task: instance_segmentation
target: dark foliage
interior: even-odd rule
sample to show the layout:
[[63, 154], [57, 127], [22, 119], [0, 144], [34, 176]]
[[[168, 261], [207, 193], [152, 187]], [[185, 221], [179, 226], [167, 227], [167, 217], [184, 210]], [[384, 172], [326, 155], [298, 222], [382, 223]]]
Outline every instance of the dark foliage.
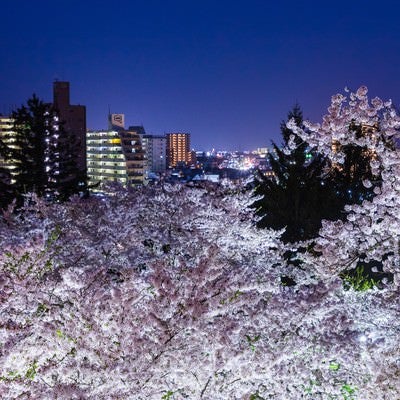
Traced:
[[15, 196], [14, 189], [11, 183], [11, 174], [9, 170], [1, 166], [0, 167], [0, 210], [4, 209], [8, 206], [7, 205], [11, 203]]
[[[293, 134], [295, 146], [288, 154], [273, 143], [274, 155], [269, 153], [269, 163], [274, 174], [273, 178], [267, 177], [259, 170], [256, 176], [256, 185], [253, 195], [262, 197], [251, 204], [257, 215], [261, 217], [258, 223], [259, 228], [286, 229], [282, 237], [283, 242], [295, 242], [316, 237], [320, 228], [322, 219], [336, 219], [339, 203], [332, 182], [326, 174], [326, 159], [312, 149], [286, 126], [286, 122], [282, 122], [281, 127], [284, 149], [288, 144]], [[288, 120], [293, 118], [298, 126], [302, 126], [303, 118], [301, 108], [297, 104], [288, 115]]]
[[353, 289], [357, 291], [362, 291], [370, 289], [374, 287], [380, 288], [384, 288], [386, 284], [392, 284], [394, 277], [393, 273], [387, 272], [383, 270], [382, 262], [374, 260], [367, 262], [359, 260], [354, 268], [344, 270], [340, 275], [345, 289]]

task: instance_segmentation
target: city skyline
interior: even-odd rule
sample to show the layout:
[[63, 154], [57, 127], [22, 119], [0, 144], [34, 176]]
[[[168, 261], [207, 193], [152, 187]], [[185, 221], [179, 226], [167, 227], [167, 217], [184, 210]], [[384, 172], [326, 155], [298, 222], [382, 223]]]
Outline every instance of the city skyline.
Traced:
[[150, 1], [145, 3], [120, 1], [113, 5], [103, 1], [36, 2], [28, 3], [18, 0], [4, 5], [2, 10], [6, 17], [0, 27], [0, 33], [3, 40], [3, 55], [0, 62], [0, 112], [7, 113], [11, 107], [23, 104], [34, 92], [45, 101], [51, 100], [51, 86], [54, 79], [71, 82], [71, 103], [87, 106], [87, 129], [106, 129], [108, 111], [125, 114], [127, 125], [143, 125], [148, 133], [157, 135], [177, 131], [191, 132], [192, 148], [203, 150], [250, 150], [271, 145], [270, 140], [280, 143], [279, 125], [296, 102], [302, 107], [305, 118], [320, 121], [330, 103], [330, 97], [348, 87], [354, 91], [361, 85], [369, 86], [371, 97], [391, 98], [396, 105], [400, 104], [400, 81], [396, 79], [400, 63], [400, 29], [397, 18], [400, 5], [393, 1], [382, 1], [378, 7], [359, 2], [348, 3], [340, 0], [333, 5], [316, 5], [311, 2], [286, 1], [277, 3], [257, 1], [231, 3], [223, 0], [215, 4], [205, 0], [199, 4], [180, 1], [168, 2]]

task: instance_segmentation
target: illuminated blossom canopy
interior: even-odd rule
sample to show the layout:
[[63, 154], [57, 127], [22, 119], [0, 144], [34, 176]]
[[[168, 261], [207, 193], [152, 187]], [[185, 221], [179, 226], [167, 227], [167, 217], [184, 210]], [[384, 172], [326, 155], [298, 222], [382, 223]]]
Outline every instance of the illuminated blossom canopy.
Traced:
[[[307, 132], [295, 132], [331, 157], [339, 157], [331, 149], [332, 142], [366, 144], [375, 155], [372, 163], [382, 177], [382, 185], [373, 200], [348, 208], [348, 219], [343, 222], [324, 222], [313, 253], [304, 253], [301, 269], [285, 261], [284, 254], [290, 249], [279, 240], [281, 232], [257, 229], [248, 206], [253, 200], [248, 193], [230, 186], [202, 188], [167, 185], [127, 190], [119, 189], [104, 198], [74, 199], [64, 204], [47, 204], [32, 195], [18, 216], [6, 211], [0, 225], [0, 394], [7, 399], [303, 399], [399, 399], [400, 393], [399, 232], [400, 186], [399, 151], [387, 144], [398, 136], [400, 120], [390, 103], [375, 99], [369, 102], [366, 88], [361, 88], [355, 93], [335, 96], [322, 124], [308, 124]], [[383, 267], [394, 275], [394, 281], [365, 291], [345, 290], [339, 274], [357, 261], [361, 254], [383, 263]], [[374, 137], [354, 138], [347, 128], [353, 122], [375, 126]], [[292, 275], [298, 284], [293, 287], [282, 287], [281, 276]]]

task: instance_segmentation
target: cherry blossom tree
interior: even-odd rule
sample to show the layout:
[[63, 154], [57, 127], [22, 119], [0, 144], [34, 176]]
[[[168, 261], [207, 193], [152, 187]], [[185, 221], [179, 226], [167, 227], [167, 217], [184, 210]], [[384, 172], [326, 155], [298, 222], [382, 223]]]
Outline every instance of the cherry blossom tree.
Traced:
[[[297, 133], [330, 157], [332, 161], [340, 164], [344, 162], [344, 154], [333, 149], [332, 142], [341, 145], [356, 144], [369, 150], [372, 156], [371, 163], [372, 174], [382, 176], [382, 185], [374, 189], [375, 197], [358, 205], [346, 206], [347, 220], [343, 222], [325, 223], [320, 233], [317, 250], [323, 252], [318, 263], [321, 267], [320, 274], [331, 276], [335, 274], [346, 266], [354, 265], [361, 257], [367, 261], [372, 259], [381, 261], [385, 269], [393, 274], [397, 285], [399, 278], [400, 195], [400, 163], [399, 148], [395, 146], [400, 134], [400, 119], [390, 100], [385, 102], [377, 97], [369, 101], [367, 87], [360, 87], [356, 93], [350, 93], [348, 97], [340, 94], [333, 96], [329, 112], [323, 119], [322, 124], [306, 123], [310, 133], [303, 131], [292, 124]], [[355, 123], [370, 129], [370, 134], [359, 136], [348, 127]], [[367, 188], [373, 186], [369, 180], [362, 182]]]
[[[336, 96], [322, 125], [311, 125], [308, 140], [332, 157], [341, 158], [330, 150], [330, 139], [352, 142], [344, 133], [347, 122], [379, 123], [375, 138], [364, 138], [376, 155], [373, 166], [383, 175], [380, 190], [372, 200], [349, 208], [347, 221], [324, 222], [313, 253], [305, 253], [301, 268], [289, 264], [283, 255], [293, 246], [310, 244], [283, 244], [279, 238], [283, 231], [257, 230], [249, 205], [253, 200], [250, 194], [234, 187], [194, 188], [168, 185], [112, 191], [104, 198], [74, 199], [64, 204], [49, 204], [34, 196], [28, 197], [20, 213], [6, 212], [0, 224], [0, 395], [7, 399], [283, 399], [400, 399], [400, 352], [399, 348], [400, 326], [398, 264], [398, 204], [399, 176], [398, 151], [385, 143], [397, 134], [399, 119], [389, 104], [374, 100], [370, 106], [364, 89], [360, 89], [347, 104], [345, 96]], [[366, 257], [382, 260], [384, 267], [395, 275], [394, 283], [364, 291], [346, 290], [339, 276], [362, 253]], [[293, 287], [282, 287], [280, 276], [291, 273], [298, 284]]]

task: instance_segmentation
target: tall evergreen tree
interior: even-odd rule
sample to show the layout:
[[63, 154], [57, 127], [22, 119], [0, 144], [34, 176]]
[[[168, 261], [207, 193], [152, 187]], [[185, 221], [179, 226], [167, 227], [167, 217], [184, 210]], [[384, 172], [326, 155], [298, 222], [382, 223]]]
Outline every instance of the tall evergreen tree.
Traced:
[[23, 105], [18, 109], [12, 113], [14, 124], [13, 130], [6, 139], [9, 141], [5, 146], [6, 152], [3, 156], [7, 160], [12, 163], [14, 172], [15, 186], [17, 192], [21, 194], [29, 192], [34, 192], [43, 197], [49, 185], [49, 172], [50, 165], [46, 166], [50, 157], [49, 151], [53, 148], [50, 143], [52, 124], [50, 120], [51, 116], [49, 111], [49, 107], [34, 95], [27, 102], [27, 106]]
[[[337, 208], [338, 201], [336, 197], [330, 180], [325, 177], [325, 171], [326, 161], [324, 157], [313, 150], [286, 126], [286, 122], [281, 122], [281, 132], [283, 140], [281, 149], [273, 141], [274, 154], [270, 152], [268, 159], [275, 177], [271, 178], [267, 177], [260, 170], [256, 175], [256, 186], [254, 190], [254, 196], [262, 196], [251, 205], [260, 218], [257, 225], [261, 228], [286, 229], [282, 237], [283, 242], [294, 242], [316, 237], [321, 226], [321, 220], [334, 218]], [[297, 104], [288, 114], [288, 121], [293, 118], [298, 126], [304, 128], [301, 108]]]
[[12, 132], [4, 140], [0, 140], [0, 155], [13, 166], [14, 190], [20, 196], [31, 191], [42, 197], [53, 199], [67, 199], [72, 193], [77, 193], [80, 189], [81, 178], [74, 154], [74, 139], [64, 131], [55, 109], [49, 104], [45, 103], [34, 94], [27, 102], [27, 106], [23, 105], [11, 114], [15, 124]]

